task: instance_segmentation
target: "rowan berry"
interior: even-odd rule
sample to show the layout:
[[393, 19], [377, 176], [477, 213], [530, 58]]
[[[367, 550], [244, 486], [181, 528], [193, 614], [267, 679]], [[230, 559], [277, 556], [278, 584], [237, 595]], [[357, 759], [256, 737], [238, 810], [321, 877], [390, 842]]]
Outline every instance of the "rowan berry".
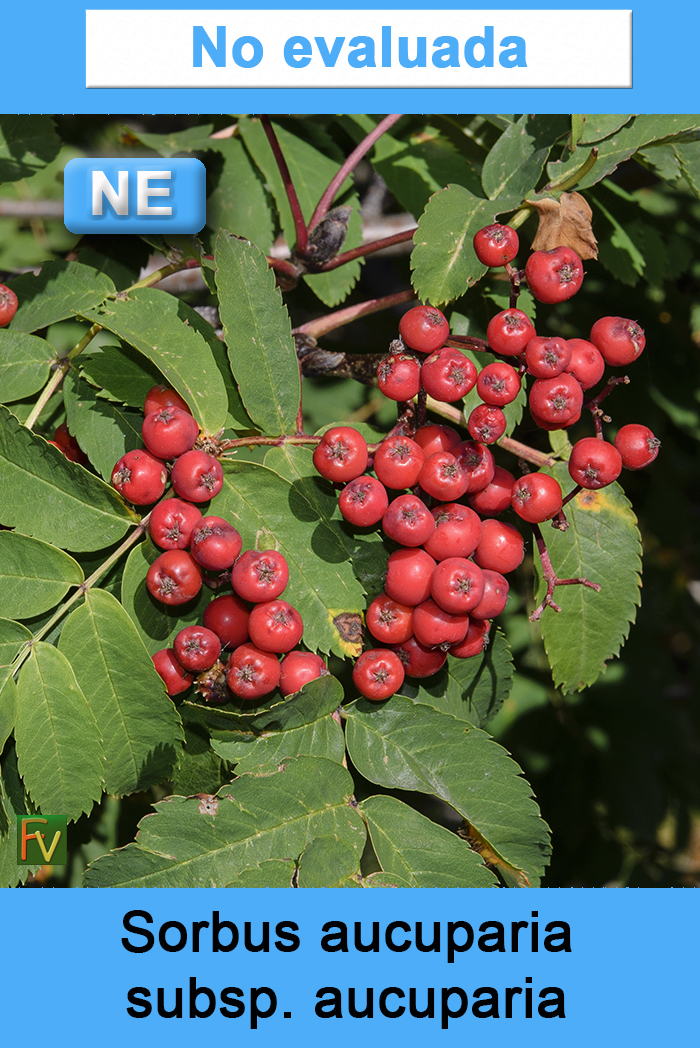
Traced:
[[430, 511], [422, 500], [416, 496], [409, 494], [398, 496], [390, 505], [382, 520], [382, 525], [385, 535], [404, 546], [413, 547], [420, 546], [427, 542], [435, 529], [435, 522]]
[[412, 636], [413, 630], [412, 626], [413, 606], [399, 603], [383, 592], [378, 595], [370, 604], [365, 615], [366, 626], [374, 638], [386, 644], [400, 644]]
[[351, 426], [338, 426], [327, 430], [313, 452], [313, 463], [318, 473], [329, 481], [345, 483], [358, 477], [365, 471], [368, 459], [367, 445], [363, 436]]
[[483, 574], [481, 569], [473, 560], [457, 557], [442, 560], [434, 570], [431, 582], [431, 597], [443, 610], [452, 614], [466, 614], [478, 605], [483, 596], [484, 588]]
[[143, 449], [128, 452], [118, 460], [113, 469], [111, 476], [111, 484], [128, 501], [135, 505], [148, 505], [160, 499], [164, 492], [167, 480], [167, 471], [163, 462]]
[[514, 484], [511, 499], [511, 504], [516, 513], [523, 519], [531, 523], [539, 523], [552, 518], [558, 513], [562, 506], [563, 499], [560, 485], [556, 479], [547, 474], [537, 472], [523, 476]]
[[398, 490], [412, 487], [418, 482], [418, 478], [425, 462], [425, 454], [418, 444], [408, 437], [395, 435], [384, 439], [375, 452], [373, 467], [379, 481], [389, 489]]
[[583, 391], [573, 375], [564, 372], [557, 376], [547, 379], [536, 379], [531, 386], [529, 394], [529, 406], [534, 419], [559, 426], [564, 426], [571, 423], [576, 415], [580, 413], [583, 402]]
[[492, 480], [484, 489], [468, 496], [467, 504], [483, 518], [497, 516], [511, 507], [511, 495], [515, 477], [508, 470], [496, 465], [494, 469], [494, 475]]
[[429, 648], [421, 644], [413, 635], [400, 645], [396, 645], [391, 648], [398, 656], [402, 663], [406, 677], [423, 678], [432, 676], [442, 668], [446, 660], [446, 654], [441, 648]]
[[450, 503], [433, 508], [432, 513], [435, 523], [434, 532], [424, 544], [425, 551], [438, 562], [451, 557], [469, 557], [475, 550], [481, 537], [482, 523], [477, 513], [465, 506], [455, 503]]
[[410, 548], [402, 548], [392, 553], [388, 559], [385, 586], [385, 592], [393, 600], [403, 605], [415, 606], [427, 599], [430, 594], [430, 581], [436, 565], [435, 559], [422, 549]]
[[643, 329], [633, 320], [611, 316], [601, 318], [593, 325], [590, 335], [590, 340], [598, 349], [607, 363], [613, 366], [625, 366], [635, 361], [641, 354], [645, 347], [645, 335]]
[[154, 667], [165, 685], [168, 695], [172, 697], [187, 690], [193, 682], [194, 676], [186, 671], [179, 662], [172, 648], [158, 650], [152, 657]]
[[208, 501], [216, 496], [220, 492], [223, 485], [223, 471], [221, 465], [217, 459], [201, 450], [189, 450], [175, 460], [171, 473], [171, 482], [176, 493], [185, 500], [197, 503]]
[[250, 643], [245, 643], [236, 648], [229, 659], [226, 675], [228, 687], [234, 695], [245, 700], [252, 700], [260, 698], [272, 692], [278, 685], [281, 673], [280, 663], [275, 655], [261, 650]]
[[426, 461], [421, 470], [418, 479], [419, 486], [430, 496], [451, 502], [457, 500], [466, 492], [469, 485], [469, 478], [465, 472], [459, 459], [449, 452], [442, 452], [433, 455]]
[[570, 339], [567, 343], [571, 349], [571, 359], [565, 370], [574, 376], [584, 391], [590, 389], [600, 381], [604, 374], [605, 368], [605, 361], [597, 348], [589, 341], [582, 339]]
[[157, 504], [151, 512], [149, 520], [149, 533], [156, 545], [165, 550], [186, 549], [190, 544], [193, 528], [202, 518], [201, 512], [194, 504], [172, 497]]
[[296, 646], [303, 634], [303, 622], [298, 610], [284, 600], [277, 599], [258, 604], [252, 609], [248, 623], [248, 630], [251, 642], [260, 650], [277, 653], [286, 653]]
[[191, 414], [189, 407], [180, 395], [170, 388], [163, 385], [156, 385], [149, 390], [146, 396], [143, 408], [143, 412], [145, 416], [154, 411], [160, 411], [169, 407], [176, 407]]
[[430, 353], [444, 345], [449, 335], [449, 324], [441, 311], [435, 308], [423, 305], [419, 305], [412, 308], [404, 314], [399, 323], [399, 334], [406, 345], [413, 350]]
[[388, 507], [388, 496], [384, 485], [376, 478], [369, 476], [361, 476], [346, 484], [339, 496], [338, 505], [343, 518], [353, 525], [359, 527], [367, 527], [377, 524], [382, 518]]
[[202, 570], [189, 553], [181, 550], [171, 550], [160, 554], [150, 567], [146, 577], [146, 585], [152, 596], [161, 602], [170, 605], [178, 605], [186, 603], [198, 594], [202, 585]]
[[528, 342], [525, 351], [525, 358], [529, 374], [537, 378], [550, 378], [558, 375], [567, 368], [571, 360], [572, 350], [570, 342], [558, 337], [547, 338], [541, 337], [535, 337]]
[[282, 659], [279, 686], [281, 694], [286, 697], [299, 691], [309, 682], [324, 675], [328, 675], [328, 670], [325, 663], [321, 657], [314, 653], [302, 651], [292, 651]]
[[204, 626], [193, 625], [186, 627], [177, 634], [173, 643], [173, 649], [178, 660], [185, 670], [192, 673], [201, 673], [213, 667], [221, 654], [221, 643], [216, 633]]
[[4, 284], [0, 284], [0, 328], [7, 326], [14, 317], [18, 307], [18, 302], [15, 292]]
[[481, 538], [474, 554], [474, 561], [482, 568], [506, 574], [516, 569], [522, 562], [524, 558], [524, 540], [518, 529], [507, 523], [493, 519], [488, 519], [483, 521]]
[[582, 438], [574, 445], [568, 462], [569, 474], [575, 483], [586, 489], [597, 489], [608, 485], [618, 478], [622, 469], [622, 459], [620, 453], [613, 444], [595, 437]]
[[388, 355], [380, 363], [377, 369], [378, 386], [381, 392], [390, 399], [397, 401], [410, 401], [418, 394], [421, 384], [421, 365], [416, 357], [401, 353]]
[[656, 459], [660, 446], [660, 442], [648, 427], [638, 424], [628, 424], [619, 430], [614, 440], [614, 445], [620, 454], [623, 467], [630, 470], [638, 470], [644, 468]]
[[224, 594], [217, 597], [208, 604], [203, 613], [203, 625], [217, 635], [223, 648], [234, 649], [248, 640], [248, 625], [250, 610], [241, 598], [236, 595]]
[[423, 364], [421, 377], [423, 387], [427, 393], [437, 401], [450, 403], [459, 400], [469, 393], [477, 382], [477, 370], [473, 362], [457, 349], [445, 348], [432, 353]]
[[215, 516], [206, 516], [196, 523], [192, 531], [190, 548], [192, 555], [199, 565], [211, 571], [223, 571], [233, 566], [242, 549], [242, 539], [240, 533], [225, 519]]
[[285, 557], [276, 550], [259, 551], [249, 550], [243, 553], [233, 566], [231, 577], [232, 587], [238, 596], [252, 603], [263, 602], [275, 599], [280, 596], [285, 589], [289, 579], [289, 568]]
[[502, 407], [515, 400], [521, 388], [521, 380], [516, 370], [509, 363], [502, 361], [497, 361], [485, 366], [478, 375], [476, 386], [480, 398], [486, 405]]
[[510, 226], [495, 223], [478, 230], [473, 239], [473, 245], [476, 256], [481, 263], [492, 268], [504, 266], [515, 258], [519, 247], [519, 240], [517, 232]]
[[470, 611], [470, 620], [475, 621], [496, 618], [504, 609], [508, 600], [509, 585], [506, 579], [499, 572], [489, 569], [483, 569], [482, 573], [484, 586], [482, 598], [476, 607]]
[[190, 413], [176, 407], [167, 407], [160, 410], [151, 412], [146, 416], [142, 425], [142, 437], [148, 451], [155, 456], [165, 460], [173, 460], [192, 448], [199, 434], [199, 427]]
[[556, 304], [568, 299], [578, 292], [583, 281], [584, 273], [581, 260], [574, 250], [567, 246], [561, 246], [548, 251], [535, 251], [527, 261], [525, 275], [529, 289], [537, 300], [549, 304]]
[[437, 647], [443, 644], [453, 644], [465, 638], [469, 622], [469, 617], [467, 613], [457, 614], [451, 614], [439, 606], [433, 599], [429, 599], [414, 609], [413, 623], [414, 635], [419, 642], [426, 647]]
[[505, 432], [507, 424], [506, 416], [501, 408], [491, 406], [487, 404], [479, 404], [471, 412], [467, 421], [467, 428], [472, 438], [485, 444], [491, 444], [497, 442]]
[[520, 355], [525, 349], [527, 344], [536, 334], [533, 324], [524, 312], [516, 308], [509, 308], [497, 314], [490, 321], [487, 328], [487, 340], [491, 348], [496, 352], [504, 355], [515, 356]]

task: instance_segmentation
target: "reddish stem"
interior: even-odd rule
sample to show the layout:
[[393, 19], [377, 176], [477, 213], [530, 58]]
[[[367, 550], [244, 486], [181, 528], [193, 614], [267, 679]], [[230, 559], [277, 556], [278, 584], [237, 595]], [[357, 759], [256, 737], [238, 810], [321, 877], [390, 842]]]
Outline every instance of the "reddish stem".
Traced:
[[340, 310], [308, 322], [292, 330], [294, 334], [303, 334], [316, 339], [361, 317], [410, 301], [416, 297], [415, 292], [411, 289], [394, 294], [369, 300]]
[[298, 279], [300, 275], [300, 270], [290, 261], [270, 256], [266, 256], [268, 265], [276, 271], [283, 273], [291, 278]]
[[521, 288], [521, 281], [522, 273], [516, 268], [511, 265], [511, 263], [507, 263], [505, 267], [506, 272], [510, 281], [510, 295], [509, 306], [511, 309], [517, 307], [517, 302]]
[[[347, 158], [331, 181], [322, 195], [309, 223], [309, 229], [313, 229], [326, 215], [333, 201], [338, 190], [360, 161], [382, 135], [399, 120], [402, 114], [391, 114], [380, 121], [376, 126], [358, 145]], [[299, 242], [296, 249], [301, 250]]]
[[545, 542], [538, 524], [532, 524], [533, 533], [535, 538], [542, 568], [543, 576], [547, 584], [547, 590], [544, 598], [540, 604], [530, 616], [530, 621], [538, 621], [541, 617], [545, 608], [549, 606], [556, 612], [560, 612], [562, 608], [553, 601], [554, 590], [556, 586], [580, 584], [600, 592], [601, 586], [583, 577], [564, 579], [559, 579], [554, 571]]
[[487, 341], [474, 337], [468, 336], [450, 335], [444, 345], [451, 348], [467, 348], [479, 352], [490, 352], [491, 349]]
[[325, 272], [330, 271], [358, 258], [363, 257], [392, 246], [412, 239], [417, 227], [413, 227], [385, 238], [365, 244], [337, 255], [329, 261], [318, 266], [308, 266], [312, 272]]
[[287, 164], [282, 152], [275, 132], [268, 115], [260, 115], [260, 119], [272, 150], [284, 185], [294, 222], [297, 251], [302, 252], [306, 250], [307, 244], [307, 228]]
[[287, 444], [296, 445], [317, 444], [322, 440], [321, 436], [303, 434], [283, 435], [275, 437], [252, 436], [221, 441], [219, 445], [219, 452], [225, 452], [239, 447], [258, 446], [283, 446]]
[[616, 387], [621, 384], [629, 384], [630, 380], [628, 375], [622, 376], [613, 376], [609, 378], [606, 384], [600, 392], [595, 398], [584, 400], [584, 406], [595, 412], [600, 406], [600, 405], [612, 391]]

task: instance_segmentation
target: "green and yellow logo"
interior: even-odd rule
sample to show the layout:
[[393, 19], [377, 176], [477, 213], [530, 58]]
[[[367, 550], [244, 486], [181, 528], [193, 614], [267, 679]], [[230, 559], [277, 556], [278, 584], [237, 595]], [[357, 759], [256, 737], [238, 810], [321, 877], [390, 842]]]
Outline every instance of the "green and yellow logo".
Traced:
[[22, 865], [41, 865], [45, 864], [60, 865], [67, 865], [67, 816], [17, 816], [17, 864]]

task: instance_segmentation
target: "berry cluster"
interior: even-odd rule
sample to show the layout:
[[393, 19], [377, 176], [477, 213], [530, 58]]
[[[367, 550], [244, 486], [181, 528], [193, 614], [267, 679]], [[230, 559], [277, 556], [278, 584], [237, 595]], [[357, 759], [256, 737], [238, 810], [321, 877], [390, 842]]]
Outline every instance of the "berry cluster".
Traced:
[[322, 658], [309, 652], [293, 650], [302, 638], [303, 624], [299, 611], [281, 598], [290, 577], [286, 559], [276, 550], [242, 552], [241, 534], [225, 518], [203, 514], [195, 503], [207, 502], [221, 490], [224, 471], [216, 458], [194, 447], [200, 431], [185, 402], [173, 390], [155, 386], [146, 397], [142, 434], [147, 449], [129, 452], [115, 464], [111, 483], [134, 505], [147, 505], [163, 497], [168, 477], [167, 461], [172, 462], [170, 478], [175, 494], [157, 503], [148, 519], [150, 537], [162, 551], [147, 571], [146, 587], [153, 598], [170, 607], [186, 604], [198, 595], [205, 581], [216, 587], [230, 578], [233, 593], [216, 596], [204, 610], [203, 625], [186, 626], [175, 637], [172, 648], [161, 649], [152, 659], [171, 697], [186, 691], [197, 678], [197, 688], [209, 701], [228, 702], [232, 696], [254, 701], [279, 688], [285, 697], [327, 671]]

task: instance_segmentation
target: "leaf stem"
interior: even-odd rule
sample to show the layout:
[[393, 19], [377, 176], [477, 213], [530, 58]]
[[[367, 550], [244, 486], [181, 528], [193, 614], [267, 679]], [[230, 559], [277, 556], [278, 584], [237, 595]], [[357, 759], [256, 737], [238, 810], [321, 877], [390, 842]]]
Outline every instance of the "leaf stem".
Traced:
[[51, 398], [57, 390], [64, 378], [70, 368], [70, 364], [67, 358], [63, 358], [55, 367], [54, 371], [25, 422], [25, 428], [32, 430], [39, 417]]
[[283, 446], [289, 444], [296, 445], [319, 444], [323, 436], [302, 434], [282, 435], [275, 437], [253, 436], [224, 440], [219, 443], [219, 450], [223, 452], [241, 447], [264, 446]]
[[344, 162], [323, 193], [309, 223], [309, 229], [313, 229], [326, 215], [333, 201], [338, 190], [360, 161], [380, 137], [401, 118], [402, 114], [391, 114], [382, 119], [371, 132], [367, 134]]
[[540, 619], [545, 608], [549, 606], [556, 612], [560, 612], [562, 608], [554, 602], [553, 595], [556, 586], [580, 584], [600, 592], [601, 586], [583, 577], [564, 579], [559, 579], [554, 571], [548, 551], [540, 528], [538, 524], [532, 523], [532, 528], [540, 558], [544, 578], [547, 584], [546, 594], [542, 601], [529, 617], [530, 621], [534, 622]]
[[412, 288], [394, 294], [368, 300], [364, 302], [345, 308], [308, 322], [292, 330], [294, 334], [302, 334], [314, 339], [318, 338], [357, 319], [415, 299], [416, 295]]
[[303, 254], [307, 247], [308, 239], [307, 227], [305, 223], [298, 198], [289, 170], [286, 160], [283, 154], [273, 126], [268, 115], [260, 115], [260, 119], [273, 153], [282, 179], [294, 222], [297, 252]]
[[184, 269], [188, 268], [189, 259], [176, 262], [169, 263], [154, 271], [121, 292], [118, 292], [116, 297], [124, 296], [137, 289], [151, 287], [167, 277]]
[[599, 152], [597, 147], [593, 147], [588, 157], [576, 171], [569, 175], [565, 176], [560, 180], [549, 183], [542, 192], [543, 193], [555, 191], [560, 192], [566, 191], [574, 186], [584, 178], [594, 166], [597, 161]]

